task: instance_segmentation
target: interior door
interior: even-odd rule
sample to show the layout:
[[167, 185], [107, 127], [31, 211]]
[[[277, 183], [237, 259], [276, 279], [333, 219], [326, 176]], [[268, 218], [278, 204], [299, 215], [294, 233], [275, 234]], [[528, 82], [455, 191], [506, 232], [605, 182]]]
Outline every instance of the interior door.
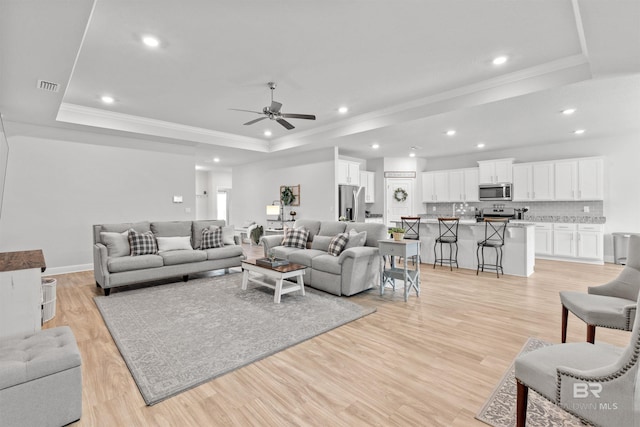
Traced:
[[[395, 226], [394, 221], [400, 221], [400, 216], [410, 216], [414, 214], [413, 209], [414, 202], [416, 203], [414, 191], [414, 179], [408, 178], [386, 178], [386, 221], [389, 226]], [[395, 197], [397, 189], [403, 189], [407, 194], [405, 201], [399, 200]]]

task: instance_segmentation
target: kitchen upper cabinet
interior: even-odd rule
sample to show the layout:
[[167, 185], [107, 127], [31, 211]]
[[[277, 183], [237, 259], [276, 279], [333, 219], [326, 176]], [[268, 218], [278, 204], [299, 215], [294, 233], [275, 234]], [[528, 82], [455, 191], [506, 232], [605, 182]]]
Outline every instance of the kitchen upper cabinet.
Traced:
[[513, 164], [513, 201], [533, 201], [554, 200], [554, 162], [543, 162], [545, 163], [517, 164]]
[[582, 159], [555, 162], [555, 200], [603, 200], [603, 160], [600, 158], [586, 158]]
[[343, 160], [338, 160], [338, 184], [355, 185], [360, 185], [360, 163], [354, 162]]
[[365, 171], [360, 171], [360, 185], [364, 187], [365, 195], [365, 203], [375, 203], [375, 172]]
[[477, 201], [479, 200], [478, 189], [478, 168], [470, 168], [466, 169], [453, 170], [449, 171], [449, 201], [454, 202], [462, 202]]
[[422, 175], [423, 202], [444, 202], [449, 201], [449, 171], [439, 171], [437, 172], [424, 172]]
[[502, 182], [511, 183], [512, 181], [512, 168], [514, 159], [510, 158], [511, 159], [502, 159], [487, 161], [478, 161], [479, 169], [479, 184], [487, 184], [504, 183]]

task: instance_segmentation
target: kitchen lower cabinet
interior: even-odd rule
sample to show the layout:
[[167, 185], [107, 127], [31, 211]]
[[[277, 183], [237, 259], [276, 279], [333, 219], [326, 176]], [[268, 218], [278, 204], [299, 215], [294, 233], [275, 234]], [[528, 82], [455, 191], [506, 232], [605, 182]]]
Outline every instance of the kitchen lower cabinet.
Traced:
[[553, 229], [553, 253], [555, 256], [570, 257], [576, 257], [576, 231], [577, 229], [576, 224], [554, 224]]
[[577, 237], [578, 235], [577, 252], [578, 258], [603, 259], [603, 233], [601, 225], [594, 225], [580, 224], [578, 227]]
[[547, 223], [537, 223], [535, 229], [535, 253], [537, 258], [553, 259], [567, 261], [602, 264], [604, 263], [603, 246], [603, 224]]
[[536, 255], [553, 255], [553, 227], [551, 223], [540, 223], [535, 225], [535, 251]]

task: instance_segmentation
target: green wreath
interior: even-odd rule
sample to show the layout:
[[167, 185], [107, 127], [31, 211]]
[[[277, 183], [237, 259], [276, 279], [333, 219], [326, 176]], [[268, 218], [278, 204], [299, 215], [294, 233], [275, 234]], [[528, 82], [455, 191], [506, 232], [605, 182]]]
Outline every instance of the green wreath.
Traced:
[[403, 202], [407, 200], [408, 194], [403, 188], [397, 188], [394, 192], [394, 199], [399, 202]]
[[281, 193], [281, 199], [282, 203], [286, 206], [290, 205], [295, 201], [296, 197], [294, 193], [293, 192], [292, 188], [287, 186], [288, 187], [284, 187]]

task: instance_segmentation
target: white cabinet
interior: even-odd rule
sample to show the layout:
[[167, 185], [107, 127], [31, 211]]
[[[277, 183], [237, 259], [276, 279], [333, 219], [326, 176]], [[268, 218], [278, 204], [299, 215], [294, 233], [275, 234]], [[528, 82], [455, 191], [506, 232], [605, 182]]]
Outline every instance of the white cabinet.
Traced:
[[577, 233], [578, 237], [577, 252], [577, 256], [580, 258], [588, 258], [602, 260], [603, 258], [603, 232], [602, 225], [594, 224], [579, 224]]
[[477, 201], [479, 200], [478, 191], [478, 168], [469, 168], [465, 169], [453, 170], [449, 171], [449, 201], [454, 202]]
[[360, 185], [360, 163], [354, 162], [343, 160], [338, 160], [338, 184], [356, 185]]
[[577, 224], [556, 224], [553, 225], [553, 253], [555, 256], [568, 257], [576, 257], [576, 236]]
[[384, 224], [384, 220], [383, 217], [373, 217], [371, 218], [365, 218], [365, 223], [377, 223]]
[[439, 171], [437, 172], [424, 172], [422, 175], [423, 202], [444, 202], [449, 201], [449, 171]]
[[513, 164], [513, 201], [533, 201], [554, 200], [554, 162], [544, 162], [542, 163]]
[[502, 159], [487, 161], [478, 161], [479, 169], [479, 184], [490, 184], [507, 182], [508, 183], [512, 183], [512, 174], [513, 158]]
[[364, 187], [365, 195], [365, 203], [375, 203], [375, 172], [366, 171], [362, 171], [360, 174], [360, 185]]
[[582, 159], [555, 162], [555, 200], [603, 200], [603, 160], [600, 158], [586, 158]]
[[535, 226], [535, 251], [536, 255], [553, 255], [553, 227], [551, 223], [536, 223]]

